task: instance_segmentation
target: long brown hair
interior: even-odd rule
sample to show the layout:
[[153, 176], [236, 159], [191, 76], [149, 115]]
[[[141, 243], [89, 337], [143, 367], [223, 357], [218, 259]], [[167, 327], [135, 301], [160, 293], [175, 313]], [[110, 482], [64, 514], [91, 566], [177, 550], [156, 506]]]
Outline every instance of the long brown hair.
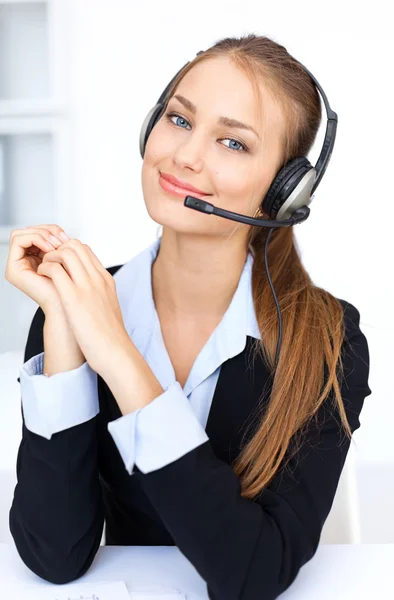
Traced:
[[[327, 291], [315, 285], [302, 264], [292, 227], [279, 228], [272, 232], [267, 251], [269, 270], [282, 315], [282, 341], [278, 365], [274, 371], [275, 356], [278, 338], [278, 319], [277, 310], [265, 269], [264, 246], [269, 229], [250, 226], [248, 244], [254, 255], [252, 282], [254, 305], [261, 338], [255, 346], [255, 352], [260, 352], [272, 375], [272, 384], [267, 408], [260, 417], [253, 435], [231, 467], [241, 480], [242, 497], [252, 499], [270, 482], [279, 468], [285, 466], [298, 449], [293, 434], [300, 434], [329, 395], [339, 413], [344, 432], [351, 440], [352, 434], [346, 415], [340, 389], [343, 372], [341, 349], [345, 332], [343, 308], [339, 300]], [[232, 37], [221, 39], [184, 67], [172, 84], [166, 104], [187, 72], [195, 65], [210, 58], [226, 55], [249, 76], [255, 92], [260, 98], [258, 83], [261, 77], [282, 108], [286, 124], [278, 170], [292, 158], [307, 155], [313, 145], [322, 117], [320, 98], [313, 82], [298, 61], [291, 56], [285, 48], [267, 37], [250, 34], [241, 38]], [[293, 453], [288, 452], [293, 444]]]

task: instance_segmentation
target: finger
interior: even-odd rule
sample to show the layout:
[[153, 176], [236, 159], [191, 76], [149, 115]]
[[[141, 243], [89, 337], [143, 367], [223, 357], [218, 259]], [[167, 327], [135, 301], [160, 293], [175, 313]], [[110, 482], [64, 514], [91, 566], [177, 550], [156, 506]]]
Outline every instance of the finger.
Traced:
[[26, 227], [32, 230], [40, 229], [47, 230], [51, 236], [52, 235], [59, 240], [60, 243], [63, 243], [69, 240], [70, 238], [66, 233], [59, 225], [55, 224], [42, 224], [44, 225], [38, 224], [40, 225], [34, 225]]
[[72, 239], [62, 245], [62, 248], [72, 248], [78, 256], [85, 269], [88, 276], [94, 285], [102, 284], [103, 280], [103, 272], [104, 268], [98, 259], [86, 244], [83, 244], [79, 239]]
[[64, 270], [74, 284], [79, 287], [85, 287], [90, 281], [88, 273], [83, 263], [80, 258], [80, 255], [72, 246], [65, 244], [55, 251], [47, 254], [43, 257], [43, 264], [54, 263], [58, 263]]
[[59, 295], [61, 302], [65, 309], [70, 309], [75, 301], [75, 287], [69, 276], [64, 269], [63, 266], [56, 262], [46, 262], [39, 265], [36, 272], [40, 275], [44, 275], [52, 280]]
[[66, 242], [70, 240], [70, 238], [65, 232], [62, 228], [57, 225], [53, 224], [38, 226], [38, 228], [42, 229], [49, 232], [50, 242], [56, 245], [56, 248]]
[[103, 265], [101, 262], [92, 250], [88, 245], [84, 244], [85, 249], [96, 269], [101, 274], [103, 278], [109, 280], [114, 280], [112, 276]]
[[41, 233], [49, 243], [50, 243], [56, 248], [58, 247], [67, 240], [63, 240], [61, 236], [68, 237], [59, 226], [51, 225], [38, 225], [36, 226], [31, 226], [21, 229], [17, 229], [12, 231], [10, 235], [10, 241], [11, 243], [16, 235], [31, 233]]
[[31, 248], [34, 245], [45, 253], [55, 250], [55, 248], [46, 240], [45, 236], [40, 233], [21, 233], [14, 236], [10, 246], [9, 255], [10, 262], [15, 262], [21, 260], [26, 254], [26, 250]]
[[26, 250], [26, 255], [32, 255], [37, 256], [42, 259], [43, 255], [50, 250], [57, 249], [63, 242], [56, 237], [52, 235], [49, 231], [44, 228], [35, 227], [37, 228], [26, 228], [19, 230], [15, 230], [11, 232], [10, 239], [12, 245], [16, 236], [24, 235], [39, 234], [50, 244], [50, 247], [44, 250], [34, 244]]

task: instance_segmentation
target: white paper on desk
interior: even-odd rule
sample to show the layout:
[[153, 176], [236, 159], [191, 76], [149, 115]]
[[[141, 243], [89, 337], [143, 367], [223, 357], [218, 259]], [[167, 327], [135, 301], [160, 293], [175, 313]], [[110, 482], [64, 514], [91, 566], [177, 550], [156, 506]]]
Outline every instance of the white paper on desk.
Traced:
[[124, 581], [93, 581], [91, 582], [86, 582], [58, 585], [46, 583], [28, 584], [9, 584], [6, 588], [6, 595], [2, 589], [2, 600], [131, 600]]
[[90, 582], [85, 582], [56, 585], [47, 583], [27, 584], [16, 583], [7, 585], [6, 589], [2, 589], [2, 600], [186, 600], [185, 595], [176, 590], [167, 591], [153, 587], [141, 588], [128, 592], [124, 581], [94, 581]]
[[186, 600], [186, 596], [183, 593], [175, 591], [168, 592], [158, 591], [133, 591], [133, 589], [130, 593], [131, 600]]

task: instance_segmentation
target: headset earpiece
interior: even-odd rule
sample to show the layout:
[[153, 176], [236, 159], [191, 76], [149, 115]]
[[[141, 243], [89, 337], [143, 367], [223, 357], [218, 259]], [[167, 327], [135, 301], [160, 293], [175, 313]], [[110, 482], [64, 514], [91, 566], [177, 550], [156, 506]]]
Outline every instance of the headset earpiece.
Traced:
[[140, 134], [140, 153], [142, 158], [144, 157], [145, 149], [147, 140], [154, 126], [159, 119], [164, 106], [162, 103], [158, 103], [150, 110], [145, 119], [142, 126]]
[[278, 173], [272, 183], [263, 201], [262, 205], [264, 212], [274, 220], [283, 220], [291, 217], [295, 212], [298, 209], [309, 204], [311, 200], [311, 193], [316, 177], [316, 171], [309, 161], [306, 157], [296, 157], [284, 165]]

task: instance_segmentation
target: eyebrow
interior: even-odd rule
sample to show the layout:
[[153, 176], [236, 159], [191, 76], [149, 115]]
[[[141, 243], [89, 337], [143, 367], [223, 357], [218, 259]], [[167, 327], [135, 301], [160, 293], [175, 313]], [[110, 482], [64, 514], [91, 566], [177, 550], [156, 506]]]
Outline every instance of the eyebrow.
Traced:
[[[222, 116], [217, 119], [219, 124], [233, 128], [243, 129], [251, 131], [259, 138], [261, 138], [256, 131], [250, 126], [239, 121], [238, 120]], [[196, 114], [198, 108], [189, 100], [181, 95], [178, 94], [173, 96], [175, 98], [186, 108], [193, 114]]]

